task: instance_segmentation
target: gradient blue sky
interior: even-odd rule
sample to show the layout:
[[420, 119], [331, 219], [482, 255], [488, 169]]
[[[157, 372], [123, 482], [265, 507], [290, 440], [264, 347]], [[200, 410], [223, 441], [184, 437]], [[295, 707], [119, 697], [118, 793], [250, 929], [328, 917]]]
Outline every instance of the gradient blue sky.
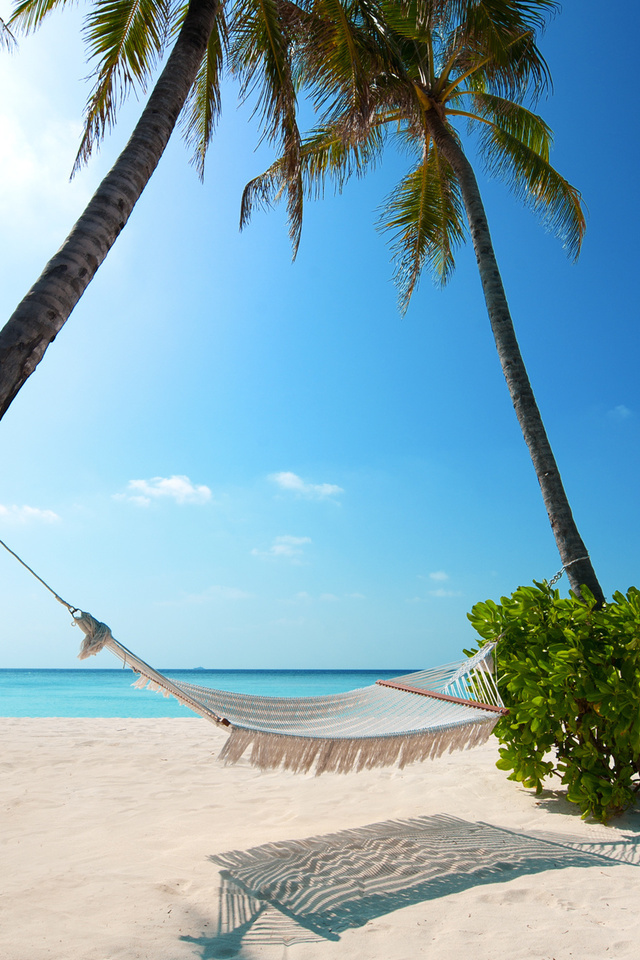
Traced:
[[[258, 216], [242, 235], [237, 228], [240, 190], [271, 158], [266, 148], [255, 151], [256, 129], [231, 84], [202, 187], [176, 135], [127, 227], [63, 331], [0, 424], [0, 536], [68, 600], [110, 624], [116, 637], [157, 666], [413, 668], [455, 658], [474, 637], [465, 615], [474, 603], [555, 574], [560, 564], [537, 484], [498, 365], [470, 246], [463, 250], [450, 286], [436, 290], [426, 274], [405, 318], [398, 316], [388, 248], [375, 229], [376, 208], [404, 170], [405, 160], [391, 156], [368, 180], [350, 183], [343, 196], [308, 205], [300, 254], [292, 265], [282, 211]], [[638, 310], [638, 130], [635, 92], [638, 3], [623, 0], [610, 18], [594, 0], [572, 0], [551, 24], [541, 43], [554, 77], [554, 93], [538, 107], [556, 133], [555, 165], [584, 192], [590, 225], [577, 266], [500, 183], [480, 180], [521, 346], [578, 523], [606, 594], [640, 582]], [[63, 238], [126, 139], [140, 108], [135, 101], [122, 111], [119, 126], [87, 169], [69, 184], [87, 86], [77, 11], [52, 17], [45, 30], [0, 59], [0, 313], [7, 317]], [[0, 553], [0, 666], [73, 667], [80, 639], [66, 612], [4, 551]], [[87, 666], [115, 666], [106, 653]]]

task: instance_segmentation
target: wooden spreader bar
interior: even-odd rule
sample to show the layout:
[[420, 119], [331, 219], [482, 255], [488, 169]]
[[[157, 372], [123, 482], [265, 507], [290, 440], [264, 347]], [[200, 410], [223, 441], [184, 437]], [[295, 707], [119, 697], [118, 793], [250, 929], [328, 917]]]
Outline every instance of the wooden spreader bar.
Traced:
[[412, 693], [480, 709], [498, 713], [503, 715], [508, 713], [508, 708], [496, 706], [465, 699], [459, 698], [428, 690], [422, 689], [388, 680], [376, 680], [377, 684]]

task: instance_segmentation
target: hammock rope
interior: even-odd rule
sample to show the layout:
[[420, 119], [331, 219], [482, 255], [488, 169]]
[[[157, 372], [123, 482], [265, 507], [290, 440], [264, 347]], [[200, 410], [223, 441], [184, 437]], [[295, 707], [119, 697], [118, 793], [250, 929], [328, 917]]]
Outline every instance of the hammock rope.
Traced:
[[68, 603], [57, 594], [50, 585], [45, 582], [31, 567], [26, 564], [24, 560], [9, 547], [4, 541], [0, 540], [0, 545], [4, 548], [54, 596], [56, 600], [68, 609], [71, 614], [74, 615], [78, 612], [78, 608], [74, 607]]
[[401, 769], [409, 763], [440, 757], [444, 752], [474, 747], [486, 741], [504, 710], [493, 672], [493, 643], [487, 644], [470, 659], [428, 670], [420, 671], [356, 690], [326, 696], [288, 698], [247, 695], [169, 679], [115, 640], [108, 626], [83, 611], [73, 619], [86, 635], [79, 656], [82, 660], [106, 648], [139, 675], [133, 686], [163, 692], [230, 733], [219, 758], [233, 764], [248, 753], [250, 763], [263, 769], [285, 768], [297, 772], [346, 772], [398, 764]]
[[138, 675], [134, 687], [154, 690], [173, 697], [200, 716], [226, 730], [229, 736], [221, 751], [220, 759], [233, 764], [247, 754], [251, 763], [263, 769], [285, 768], [297, 772], [344, 772], [423, 761], [441, 756], [444, 752], [474, 747], [486, 741], [501, 716], [506, 713], [495, 680], [493, 654], [497, 641], [485, 644], [475, 655], [464, 660], [386, 680], [381, 680], [364, 688], [327, 696], [287, 698], [248, 695], [172, 680], [156, 670], [115, 639], [108, 625], [67, 603], [4, 543], [0, 543], [72, 613], [74, 625], [78, 625], [85, 635], [78, 658], [85, 659], [107, 649]]

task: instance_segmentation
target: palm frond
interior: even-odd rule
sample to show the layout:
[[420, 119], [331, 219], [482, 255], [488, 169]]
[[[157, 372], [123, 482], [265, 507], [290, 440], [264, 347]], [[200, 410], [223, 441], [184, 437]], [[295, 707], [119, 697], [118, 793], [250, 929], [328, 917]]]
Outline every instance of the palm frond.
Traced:
[[240, 76], [242, 96], [257, 95], [255, 110], [261, 117], [263, 136], [274, 142], [281, 151], [282, 160], [286, 167], [285, 187], [289, 220], [289, 232], [295, 256], [299, 243], [302, 224], [302, 185], [300, 177], [300, 135], [297, 122], [297, 93], [293, 73], [291, 24], [301, 16], [300, 8], [288, 0], [241, 0], [234, 9], [230, 27], [233, 37], [230, 49], [230, 60], [233, 70]]
[[376, 94], [376, 77], [384, 69], [389, 69], [389, 64], [394, 58], [378, 0], [312, 0], [311, 17], [306, 26], [306, 36], [302, 38], [300, 47], [301, 79], [310, 89], [316, 107], [327, 123], [339, 117], [345, 126], [349, 124], [355, 136], [362, 135], [368, 124]]
[[73, 171], [88, 159], [94, 146], [114, 124], [118, 107], [132, 90], [145, 91], [148, 79], [162, 52], [175, 10], [170, 0], [96, 0], [93, 8], [86, 18], [84, 32], [90, 56], [97, 64], [95, 71], [97, 79], [88, 101], [85, 116], [85, 128]]
[[270, 210], [280, 198], [286, 182], [283, 158], [278, 158], [265, 172], [254, 178], [245, 185], [241, 199], [240, 226], [241, 231], [247, 226], [256, 210], [263, 211]]
[[224, 8], [220, 7], [197, 78], [191, 90], [182, 115], [185, 143], [193, 150], [191, 161], [196, 168], [200, 179], [204, 181], [204, 171], [206, 154], [221, 110], [221, 95], [220, 86], [224, 62], [224, 57], [228, 42], [228, 33], [224, 13]]
[[358, 178], [363, 177], [369, 170], [373, 169], [382, 152], [384, 144], [383, 126], [388, 122], [387, 118], [379, 118], [378, 124], [372, 124], [367, 136], [356, 140], [348, 137], [339, 125], [320, 127], [310, 133], [303, 141], [301, 152], [301, 164], [306, 196], [313, 199], [321, 199], [324, 195], [327, 184], [331, 183], [335, 192], [340, 193], [349, 179], [354, 176]]
[[288, 30], [292, 5], [282, 0], [240, 0], [234, 8], [230, 23], [230, 31], [233, 38], [230, 47], [230, 62], [232, 70], [240, 77], [242, 98], [257, 95], [255, 111], [260, 114], [265, 136], [277, 142], [281, 135], [283, 119], [295, 112], [296, 92], [292, 71], [291, 52], [292, 33]]
[[471, 99], [474, 111], [480, 119], [487, 120], [528, 147], [544, 160], [548, 161], [553, 140], [552, 130], [541, 117], [521, 105], [510, 100], [486, 93], [472, 92]]
[[[302, 204], [305, 198], [317, 199], [323, 196], [327, 183], [331, 182], [336, 192], [340, 192], [350, 176], [363, 176], [375, 163], [383, 148], [383, 137], [379, 127], [374, 127], [366, 139], [356, 143], [345, 140], [342, 130], [337, 126], [324, 126], [312, 131], [301, 143], [299, 168], [296, 172], [296, 197], [300, 205], [300, 217], [302, 213]], [[286, 157], [281, 157], [262, 174], [251, 181], [244, 188], [241, 205], [240, 228], [245, 228], [255, 211], [269, 209], [289, 192], [288, 171]], [[297, 250], [294, 243], [294, 258]]]
[[457, 180], [450, 166], [437, 149], [432, 141], [426, 140], [422, 162], [403, 179], [386, 200], [380, 214], [378, 229], [391, 235], [392, 250], [396, 265], [394, 278], [399, 290], [399, 304], [401, 311], [405, 312], [425, 265], [429, 266], [435, 278], [442, 284], [447, 282], [455, 266], [454, 252], [464, 239], [463, 207]]
[[20, 32], [26, 34], [30, 33], [37, 29], [48, 14], [58, 7], [73, 4], [74, 0], [23, 0], [16, 5], [8, 23], [13, 27], [17, 27]]
[[17, 44], [15, 37], [9, 27], [1, 17], [0, 19], [0, 48], [9, 51], [14, 50]]
[[468, 78], [477, 88], [512, 99], [521, 99], [527, 95], [535, 99], [541, 95], [550, 83], [549, 69], [536, 43], [536, 35], [543, 29], [546, 17], [558, 7], [554, 0], [474, 0], [469, 0], [466, 16], [455, 24], [446, 42], [457, 54], [442, 78], [441, 89], [449, 94], [455, 85]]
[[481, 150], [488, 172], [504, 180], [516, 196], [537, 213], [545, 226], [561, 240], [569, 256], [577, 260], [586, 228], [586, 221], [580, 192], [558, 173], [544, 156], [540, 156], [535, 150], [508, 131], [495, 126], [484, 126], [480, 138]]

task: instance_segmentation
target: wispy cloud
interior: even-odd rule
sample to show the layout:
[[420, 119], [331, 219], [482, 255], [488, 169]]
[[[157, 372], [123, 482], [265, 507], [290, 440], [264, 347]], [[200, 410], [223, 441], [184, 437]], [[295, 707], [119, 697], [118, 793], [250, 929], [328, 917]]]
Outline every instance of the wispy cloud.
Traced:
[[144, 507], [149, 506], [153, 500], [170, 498], [179, 504], [190, 504], [201, 505], [207, 503], [211, 498], [212, 494], [210, 488], [205, 485], [195, 485], [186, 475], [174, 475], [168, 478], [156, 477], [146, 480], [130, 480], [127, 486], [128, 492], [114, 495], [115, 499], [128, 501]]
[[[407, 599], [407, 602], [415, 603], [420, 602], [426, 602], [430, 598], [446, 598], [462, 596], [462, 592], [457, 590], [448, 589], [443, 586], [440, 586], [427, 590], [425, 596], [415, 596]], [[426, 576], [421, 574], [418, 575], [418, 579], [429, 582], [430, 581], [441, 584], [446, 583], [450, 578], [449, 574], [442, 570], [438, 570], [430, 573]]]
[[280, 489], [294, 494], [300, 497], [319, 500], [332, 498], [344, 492], [342, 488], [337, 485], [328, 483], [322, 483], [318, 484], [305, 481], [300, 477], [294, 473], [285, 471], [269, 475], [268, 479], [277, 485]]
[[633, 416], [632, 412], [625, 404], [620, 404], [608, 411], [608, 417], [617, 420], [625, 420]]
[[367, 598], [361, 593], [347, 593], [339, 596], [333, 593], [327, 592], [321, 594], [316, 597], [310, 594], [306, 591], [299, 591], [292, 597], [280, 601], [287, 604], [298, 604], [302, 603], [307, 604], [319, 602], [339, 602], [342, 598], [362, 600]]
[[239, 588], [222, 585], [212, 585], [198, 594], [190, 594], [186, 596], [185, 601], [194, 604], [211, 602], [212, 601], [239, 601], [252, 598], [252, 594]]
[[445, 571], [439, 570], [441, 571], [436, 571], [429, 574], [429, 578], [434, 581], [441, 582], [447, 581], [449, 579], [449, 575]]
[[266, 550], [261, 550], [257, 548], [251, 550], [252, 555], [270, 559], [285, 559], [295, 563], [301, 563], [300, 557], [303, 555], [303, 546], [312, 542], [311, 537], [299, 537], [288, 535], [275, 537], [270, 547]]
[[296, 618], [280, 618], [271, 622], [276, 626], [289, 627], [301, 627], [305, 625], [307, 620], [303, 616]]
[[53, 511], [48, 509], [43, 509], [26, 505], [20, 506], [15, 505], [7, 506], [0, 504], [0, 522], [4, 521], [9, 523], [20, 524], [31, 522], [37, 522], [52, 523], [60, 521], [60, 516]]

